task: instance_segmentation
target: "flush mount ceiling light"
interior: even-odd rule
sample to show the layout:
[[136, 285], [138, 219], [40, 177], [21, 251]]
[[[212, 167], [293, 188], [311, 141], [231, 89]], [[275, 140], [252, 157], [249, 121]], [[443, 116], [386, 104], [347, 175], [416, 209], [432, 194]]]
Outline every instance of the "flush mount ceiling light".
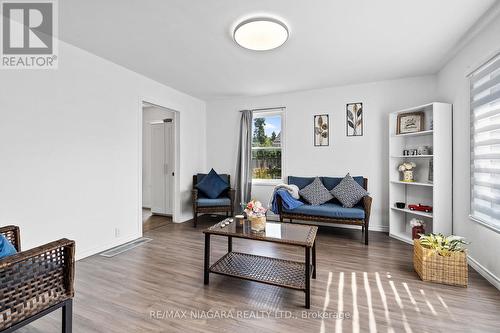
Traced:
[[257, 18], [253, 18], [243, 21], [236, 26], [233, 33], [233, 38], [237, 44], [247, 49], [259, 51], [271, 50], [277, 48], [285, 43], [289, 36], [289, 31], [287, 26], [282, 22], [273, 18], [268, 18], [261, 17]]

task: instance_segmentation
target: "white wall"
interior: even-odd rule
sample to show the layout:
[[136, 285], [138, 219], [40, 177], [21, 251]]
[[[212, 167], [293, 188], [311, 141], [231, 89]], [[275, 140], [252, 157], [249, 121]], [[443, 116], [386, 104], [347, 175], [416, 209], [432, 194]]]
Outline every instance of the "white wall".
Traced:
[[[141, 206], [141, 132], [142, 128], [141, 99], [180, 112], [180, 163], [179, 178], [180, 200], [177, 204], [181, 221], [191, 217], [190, 192], [192, 174], [205, 168], [205, 103], [75, 47], [60, 41], [59, 70], [3, 70], [0, 75], [0, 225], [15, 224], [21, 227], [23, 245], [25, 249], [63, 237], [76, 240], [78, 259], [140, 236]], [[120, 236], [115, 238], [115, 228], [120, 228]]]
[[470, 131], [469, 104], [469, 82], [466, 76], [469, 72], [486, 60], [496, 52], [500, 51], [500, 17], [498, 17], [482, 31], [463, 48], [438, 74], [438, 87], [441, 101], [453, 103], [454, 113], [454, 142], [453, 146], [454, 154], [453, 164], [454, 180], [453, 184], [454, 200], [453, 205], [454, 233], [466, 237], [471, 243], [468, 247], [472, 265], [500, 289], [500, 258], [498, 254], [500, 250], [500, 234], [488, 228], [469, 219], [470, 192], [469, 180], [470, 146], [469, 135]]
[[[219, 172], [229, 172], [234, 176], [239, 120], [241, 109], [279, 106], [286, 106], [285, 175], [310, 176], [344, 176], [348, 171], [353, 175], [363, 175], [369, 179], [369, 191], [374, 198], [370, 228], [374, 230], [388, 230], [388, 113], [399, 109], [434, 101], [436, 87], [434, 75], [421, 77], [337, 87], [252, 98], [240, 98], [211, 101], [207, 103], [207, 168], [213, 167]], [[363, 102], [365, 122], [364, 127], [364, 137], [346, 137], [346, 103]], [[329, 114], [331, 134], [330, 147], [313, 147], [313, 118], [314, 114]], [[253, 185], [253, 196], [267, 204], [272, 191], [272, 186], [263, 186]]]
[[163, 108], [153, 106], [143, 107], [142, 145], [142, 207], [147, 208], [151, 208], [151, 122], [160, 121], [170, 118], [170, 119], [174, 119], [174, 112]]

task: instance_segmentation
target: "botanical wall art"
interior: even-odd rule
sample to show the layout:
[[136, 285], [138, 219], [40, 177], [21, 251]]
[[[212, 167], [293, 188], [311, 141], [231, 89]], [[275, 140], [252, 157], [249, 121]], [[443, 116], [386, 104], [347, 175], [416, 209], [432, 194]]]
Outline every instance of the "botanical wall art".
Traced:
[[363, 136], [363, 103], [351, 103], [346, 105], [346, 136]]
[[314, 146], [328, 146], [329, 144], [329, 116], [325, 114], [323, 115], [315, 115], [314, 118]]
[[398, 114], [397, 119], [397, 134], [402, 134], [418, 132], [424, 130], [424, 112], [413, 112], [411, 113], [406, 113]]

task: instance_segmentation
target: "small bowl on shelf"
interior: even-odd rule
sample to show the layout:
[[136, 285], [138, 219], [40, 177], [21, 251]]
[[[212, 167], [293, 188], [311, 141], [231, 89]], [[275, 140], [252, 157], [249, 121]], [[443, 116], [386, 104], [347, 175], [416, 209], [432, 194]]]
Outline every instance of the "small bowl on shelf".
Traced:
[[395, 204], [397, 208], [402, 209], [404, 209], [406, 205], [404, 202], [396, 202]]

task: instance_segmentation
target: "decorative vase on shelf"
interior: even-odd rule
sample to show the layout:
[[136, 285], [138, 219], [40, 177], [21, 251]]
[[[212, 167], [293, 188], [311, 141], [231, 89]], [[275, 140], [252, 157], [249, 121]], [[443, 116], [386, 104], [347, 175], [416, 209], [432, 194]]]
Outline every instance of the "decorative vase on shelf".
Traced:
[[412, 240], [421, 238], [420, 237], [419, 234], [425, 234], [425, 222], [422, 220], [417, 218], [413, 218], [410, 220], [410, 224], [412, 227]]
[[414, 182], [413, 174], [413, 170], [416, 168], [416, 164], [413, 162], [404, 162], [398, 166], [398, 170], [403, 173], [403, 177], [402, 181], [405, 182]]
[[412, 227], [412, 240], [421, 238], [420, 237], [419, 234], [425, 234], [425, 231], [423, 226], [422, 225], [420, 226], [416, 226]]
[[413, 170], [405, 170], [403, 173], [403, 181], [406, 182], [414, 182], [413, 174]]

